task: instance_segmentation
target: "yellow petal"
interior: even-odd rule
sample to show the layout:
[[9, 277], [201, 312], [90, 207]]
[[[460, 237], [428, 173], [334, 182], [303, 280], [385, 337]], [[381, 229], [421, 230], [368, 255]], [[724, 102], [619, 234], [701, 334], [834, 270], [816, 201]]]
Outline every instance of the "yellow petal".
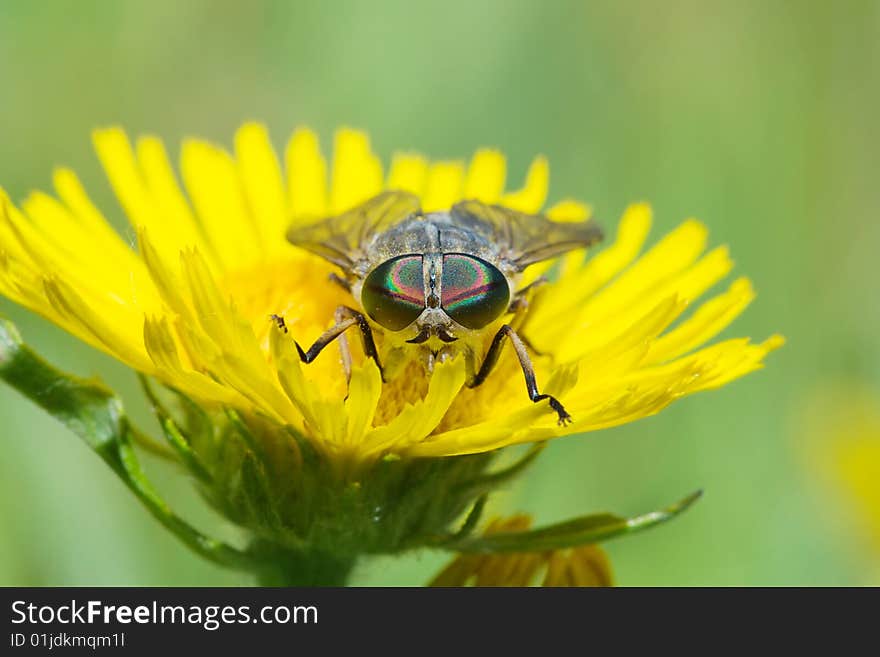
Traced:
[[627, 208], [622, 217], [615, 242], [610, 246], [591, 258], [579, 268], [566, 267], [558, 281], [541, 289], [530, 307], [526, 323], [529, 338], [540, 351], [550, 351], [568, 335], [573, 322], [581, 314], [586, 303], [598, 290], [629, 265], [636, 258], [646, 239], [651, 226], [651, 208], [645, 204], [634, 204]]
[[501, 198], [501, 204], [519, 211], [532, 214], [538, 213], [546, 201], [549, 185], [549, 163], [544, 156], [539, 156], [534, 159], [529, 168], [523, 188], [517, 191], [506, 194]]
[[152, 364], [139, 340], [132, 340], [132, 336], [139, 336], [141, 331], [142, 316], [109, 298], [89, 298], [92, 303], [98, 302], [96, 307], [87, 302], [66, 282], [53, 275], [44, 279], [46, 296], [56, 311], [71, 323], [80, 327], [78, 333], [91, 336], [90, 342], [134, 368], [148, 373], [152, 372]]
[[83, 242], [83, 234], [88, 234], [90, 242], [99, 246], [103, 253], [103, 259], [112, 261], [122, 268], [138, 269], [140, 265], [132, 248], [111, 228], [106, 219], [93, 204], [75, 173], [67, 168], [58, 168], [53, 174], [53, 183], [60, 199], [67, 207], [73, 218], [79, 224], [81, 232], [73, 236], [77, 243]]
[[185, 140], [181, 155], [181, 173], [206, 239], [218, 261], [227, 271], [242, 268], [259, 261], [264, 248], [256, 224], [243, 196], [240, 181], [235, 163], [227, 153], [208, 143], [195, 140]]
[[661, 338], [652, 345], [649, 358], [650, 362], [661, 362], [684, 354], [711, 339], [732, 322], [749, 304], [756, 297], [751, 282], [744, 277], [734, 282], [728, 291], [703, 304], [692, 316], [675, 329]]
[[610, 285], [593, 297], [585, 304], [582, 314], [582, 321], [597, 320], [632, 303], [635, 298], [644, 299], [644, 294], [656, 288], [670, 277], [680, 272], [693, 263], [704, 250], [707, 236], [707, 229], [697, 221], [689, 220], [667, 235]]
[[427, 161], [422, 155], [407, 153], [396, 153], [393, 157], [388, 177], [387, 188], [391, 190], [398, 190], [407, 191], [421, 196], [424, 192], [427, 177], [428, 167]]
[[148, 225], [154, 210], [151, 197], [145, 186], [127, 136], [118, 126], [94, 131], [92, 136], [95, 149], [111, 184], [132, 226]]
[[330, 214], [338, 214], [351, 208], [378, 194], [383, 189], [383, 175], [381, 162], [371, 150], [369, 139], [364, 132], [343, 128], [336, 132], [332, 170], [332, 186], [330, 192]]
[[328, 197], [327, 166], [316, 135], [312, 130], [301, 128], [294, 132], [287, 146], [285, 158], [286, 162], [289, 205], [291, 218], [299, 220], [324, 216], [328, 209]]
[[422, 205], [424, 211], [429, 212], [446, 210], [462, 198], [462, 194], [464, 178], [464, 165], [460, 162], [439, 162], [430, 166]]
[[592, 214], [592, 207], [583, 203], [572, 199], [565, 199], [557, 203], [547, 210], [546, 216], [555, 221], [562, 222], [579, 222], [587, 220]]
[[564, 551], [555, 551], [548, 560], [547, 572], [541, 585], [545, 587], [605, 587], [612, 586], [613, 582], [610, 563], [606, 554], [598, 545], [587, 545]]
[[500, 152], [488, 149], [483, 149], [476, 152], [471, 161], [466, 178], [463, 195], [465, 199], [474, 199], [487, 203], [498, 203], [504, 189], [506, 166], [505, 158]]
[[315, 411], [317, 399], [313, 388], [306, 380], [303, 374], [300, 359], [289, 336], [279, 331], [273, 331], [270, 335], [270, 351], [278, 379], [289, 400], [295, 405], [305, 420], [307, 427], [320, 427], [320, 421]]
[[192, 370], [182, 359], [183, 356], [167, 317], [156, 319], [144, 319], [144, 342], [147, 352], [156, 368], [155, 376], [161, 380], [200, 399], [208, 399], [235, 407], [247, 406], [247, 400], [227, 386], [217, 382], [200, 372]]
[[443, 418], [465, 381], [465, 371], [463, 359], [459, 358], [451, 362], [443, 363], [436, 366], [431, 378], [427, 394], [424, 399], [408, 405], [392, 420], [388, 424], [375, 428], [368, 432], [364, 439], [364, 449], [368, 454], [379, 455], [388, 450], [397, 451], [411, 444], [420, 442], [435, 429]]
[[270, 258], [287, 249], [285, 234], [290, 221], [280, 167], [265, 126], [254, 123], [247, 123], [238, 130], [235, 140], [238, 167], [246, 201], [265, 249], [266, 257]]
[[382, 379], [381, 374], [374, 360], [370, 359], [361, 367], [354, 367], [349, 384], [348, 397], [345, 402], [345, 413], [348, 419], [346, 442], [350, 447], [359, 448], [366, 432], [371, 429], [376, 409], [382, 390]]
[[[147, 136], [137, 139], [136, 150], [137, 160], [155, 205], [155, 211], [146, 216], [141, 216], [141, 223], [133, 222], [135, 226], [142, 225], [149, 229], [155, 238], [157, 249], [169, 263], [177, 263], [181, 250], [195, 247], [204, 243], [205, 239], [194, 213], [180, 187], [163, 144], [157, 137]], [[213, 271], [217, 271], [217, 264], [212, 253], [206, 249], [206, 256]]]

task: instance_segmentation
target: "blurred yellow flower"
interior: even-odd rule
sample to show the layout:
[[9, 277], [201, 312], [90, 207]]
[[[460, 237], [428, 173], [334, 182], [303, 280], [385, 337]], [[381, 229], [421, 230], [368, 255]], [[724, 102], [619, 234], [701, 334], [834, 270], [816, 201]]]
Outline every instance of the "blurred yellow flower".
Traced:
[[861, 383], [841, 382], [825, 386], [814, 392], [803, 406], [807, 413], [799, 413], [800, 419], [796, 437], [799, 451], [805, 452], [811, 470], [830, 493], [835, 504], [834, 521], [846, 524], [847, 535], [856, 537], [872, 554], [871, 559], [878, 564], [873, 575], [875, 579], [880, 573], [880, 563], [876, 560], [880, 552], [880, 391], [873, 390]]
[[[495, 554], [464, 554], [457, 557], [431, 581], [430, 586], [443, 587], [472, 585], [478, 587], [522, 587], [538, 584], [545, 587], [589, 587], [612, 586], [613, 579], [609, 560], [603, 550], [595, 545], [586, 545], [574, 548], [539, 552], [519, 552]], [[531, 519], [525, 515], [518, 515], [504, 520], [498, 519], [490, 523], [483, 534], [488, 535], [506, 532], [518, 532], [530, 529]]]
[[[719, 387], [762, 366], [763, 358], [784, 341], [777, 335], [755, 345], [742, 337], [704, 346], [744, 310], [755, 295], [749, 280], [743, 277], [678, 321], [696, 300], [731, 271], [732, 262], [724, 246], [707, 251], [707, 229], [694, 219], [686, 221], [639, 257], [651, 224], [651, 209], [643, 203], [626, 208], [612, 243], [588, 261], [581, 250], [561, 258], [553, 282], [537, 290], [522, 330], [539, 354], [534, 364], [542, 390], [563, 399], [575, 423], [561, 428], [553, 411], [528, 399], [512, 349], [503, 354], [498, 370], [479, 388], [467, 389], [462, 358], [438, 366], [430, 377], [417, 365], [384, 386], [375, 364], [357, 352], [350, 386], [337, 360], [326, 357], [302, 366], [291, 339], [275, 329], [268, 316], [278, 312], [301, 342], [307, 344], [331, 324], [336, 306], [353, 301], [329, 280], [330, 264], [285, 242], [288, 225], [346, 210], [388, 188], [416, 192], [426, 211], [445, 208], [465, 197], [535, 213], [545, 205], [549, 169], [543, 157], [532, 162], [522, 189], [505, 193], [505, 158], [495, 150], [480, 150], [468, 162], [430, 162], [418, 155], [397, 153], [386, 173], [363, 132], [339, 130], [329, 166], [312, 131], [300, 128], [289, 140], [281, 167], [263, 126], [247, 123], [236, 133], [234, 154], [200, 140], [184, 140], [180, 155], [181, 187], [161, 141], [148, 135], [131, 144], [123, 131], [114, 127], [94, 132], [95, 148], [138, 240], [135, 250], [112, 229], [71, 170], [61, 168], [54, 173], [55, 196], [35, 191], [17, 208], [0, 196], [0, 291], [97, 348], [211, 408], [229, 407], [293, 427], [327, 457], [365, 464], [385, 456], [438, 457], [485, 452], [505, 446], [609, 427], [652, 415], [683, 395]], [[545, 211], [554, 220], [578, 220], [590, 213], [586, 206], [566, 199]], [[532, 280], [544, 270], [538, 264], [526, 273]], [[375, 328], [381, 353], [383, 334]]]

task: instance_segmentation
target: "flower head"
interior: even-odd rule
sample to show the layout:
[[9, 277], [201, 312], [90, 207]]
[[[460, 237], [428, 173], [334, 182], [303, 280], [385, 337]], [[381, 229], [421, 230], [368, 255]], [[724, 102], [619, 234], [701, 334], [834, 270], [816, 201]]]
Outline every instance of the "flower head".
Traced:
[[[287, 145], [282, 169], [263, 126], [247, 123], [236, 134], [234, 156], [204, 141], [185, 140], [180, 153], [180, 185], [162, 143], [154, 137], [139, 138], [134, 145], [116, 127], [94, 133], [96, 150], [137, 237], [136, 251], [111, 228], [71, 170], [60, 169], [54, 174], [55, 196], [36, 191], [17, 208], [4, 199], [0, 231], [0, 292], [44, 316], [85, 341], [208, 407], [226, 408], [295, 430], [326, 458], [364, 465], [384, 457], [440, 457], [487, 452], [501, 447], [615, 426], [655, 413], [682, 396], [720, 386], [760, 367], [766, 354], [783, 343], [778, 335], [758, 344], [739, 338], [704, 346], [748, 305], [755, 293], [745, 277], [689, 313], [696, 300], [731, 271], [732, 262], [724, 246], [706, 251], [707, 231], [699, 221], [688, 220], [641, 255], [651, 225], [651, 209], [643, 203], [627, 208], [609, 245], [588, 260], [580, 250], [561, 258], [550, 283], [536, 290], [520, 329], [535, 350], [534, 368], [544, 390], [562, 399], [575, 422], [562, 428], [545, 403], [533, 404], [526, 394], [513, 350], [503, 353], [496, 372], [479, 388], [467, 389], [462, 359], [439, 364], [430, 376], [414, 361], [403, 374], [385, 385], [375, 364], [356, 349], [350, 383], [337, 358], [327, 357], [302, 365], [293, 343], [268, 318], [283, 314], [290, 332], [307, 344], [333, 323], [334, 308], [359, 302], [330, 280], [332, 265], [284, 241], [288, 226], [341, 212], [389, 188], [416, 193], [425, 211], [444, 209], [469, 197], [530, 213], [541, 212], [547, 196], [548, 166], [542, 157], [532, 162], [521, 190], [505, 191], [505, 159], [497, 151], [479, 150], [469, 162], [432, 162], [413, 154], [396, 153], [387, 173], [362, 132], [339, 130], [331, 162], [327, 163], [312, 132], [298, 129]], [[544, 211], [553, 220], [585, 219], [590, 208], [565, 199]], [[548, 268], [541, 263], [527, 270], [523, 286]]]

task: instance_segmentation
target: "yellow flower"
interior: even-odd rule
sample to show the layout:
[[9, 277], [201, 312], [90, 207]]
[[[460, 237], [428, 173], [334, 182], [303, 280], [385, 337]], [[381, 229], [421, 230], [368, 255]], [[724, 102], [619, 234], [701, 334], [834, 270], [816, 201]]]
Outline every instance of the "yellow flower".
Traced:
[[875, 553], [880, 553], [880, 418], [873, 417], [872, 424], [853, 429], [853, 435], [848, 435], [846, 443], [838, 445], [836, 461], [833, 465], [840, 480], [841, 487], [850, 498], [856, 511], [858, 511], [872, 543]]
[[[545, 587], [588, 587], [611, 586], [613, 582], [610, 564], [606, 555], [600, 547], [589, 544], [574, 548], [539, 552], [518, 552], [498, 554], [464, 554], [457, 557], [432, 580], [429, 586], [444, 587], [472, 585], [478, 587], [522, 587], [539, 583]], [[504, 520], [498, 519], [489, 524], [483, 535], [529, 530], [532, 521], [527, 515], [518, 515]]]
[[[133, 146], [121, 129], [95, 131], [95, 148], [137, 238], [136, 250], [110, 227], [72, 171], [60, 168], [54, 175], [55, 196], [35, 191], [18, 208], [0, 197], [0, 292], [45, 317], [95, 347], [211, 408], [229, 408], [293, 428], [329, 459], [365, 465], [383, 457], [440, 457], [487, 452], [501, 447], [615, 426], [653, 414], [682, 396], [723, 385], [762, 366], [764, 356], [784, 342], [778, 335], [756, 345], [743, 338], [704, 346], [742, 312], [755, 295], [749, 279], [741, 278], [678, 321], [707, 290], [730, 273], [733, 264], [724, 246], [707, 251], [707, 230], [699, 221], [688, 220], [641, 255], [651, 223], [651, 208], [641, 203], [626, 208], [611, 244], [586, 261], [582, 250], [561, 258], [553, 282], [537, 290], [521, 330], [539, 354], [534, 365], [542, 390], [561, 399], [575, 421], [562, 428], [546, 403], [534, 404], [527, 397], [513, 349], [506, 350], [496, 371], [477, 389], [466, 389], [462, 358], [437, 366], [430, 378], [417, 363], [384, 386], [375, 364], [358, 353], [349, 386], [337, 358], [326, 356], [307, 366], [300, 363], [292, 340], [274, 328], [270, 314], [284, 315], [291, 334], [307, 345], [332, 323], [335, 306], [356, 303], [329, 280], [330, 264], [285, 242], [288, 226], [345, 210], [387, 189], [404, 189], [418, 194], [426, 211], [446, 208], [467, 197], [536, 214], [545, 206], [549, 167], [542, 157], [532, 162], [521, 190], [505, 192], [505, 158], [495, 150], [479, 150], [470, 161], [430, 162], [417, 154], [395, 154], [386, 173], [363, 132], [339, 130], [329, 166], [312, 131], [298, 129], [287, 144], [282, 168], [263, 126], [248, 123], [237, 132], [233, 155], [204, 141], [185, 140], [180, 153], [180, 185], [161, 141], [143, 136]], [[545, 211], [554, 220], [579, 220], [590, 212], [586, 206], [566, 199]], [[532, 280], [545, 269], [536, 264], [526, 273]]]
[[[804, 457], [809, 470], [822, 485], [826, 505], [831, 502], [828, 516], [836, 526], [834, 533], [856, 538], [851, 545], [862, 546], [869, 555], [870, 562], [876, 564], [880, 548], [880, 393], [863, 382], [851, 380], [829, 382], [812, 392], [798, 407], [798, 423], [795, 437], [797, 451]], [[874, 565], [873, 581], [880, 581], [880, 568]]]

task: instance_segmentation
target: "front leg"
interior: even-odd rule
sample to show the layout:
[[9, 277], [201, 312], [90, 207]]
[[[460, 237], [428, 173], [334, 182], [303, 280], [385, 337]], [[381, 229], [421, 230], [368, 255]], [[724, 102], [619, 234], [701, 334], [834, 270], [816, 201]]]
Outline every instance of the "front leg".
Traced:
[[520, 325], [525, 318], [530, 303], [534, 295], [535, 290], [548, 283], [548, 279], [544, 276], [540, 276], [530, 284], [515, 292], [514, 296], [508, 308], [508, 312], [514, 315], [510, 323]]
[[484, 382], [498, 361], [504, 342], [505, 337], [509, 339], [513, 345], [523, 372], [529, 397], [534, 403], [547, 399], [550, 405], [558, 414], [558, 423], [561, 427], [573, 420], [558, 400], [553, 396], [540, 393], [537, 386], [534, 369], [525, 344], [512, 327], [505, 324], [497, 332], [482, 364], [478, 371], [467, 385], [471, 388], [477, 387]]
[[[513, 315], [509, 321], [510, 326], [516, 331], [522, 331], [524, 325], [527, 319], [529, 306], [534, 296], [535, 291], [550, 281], [544, 276], [540, 276], [531, 283], [516, 292], [507, 311]], [[545, 354], [534, 347], [525, 335], [520, 335], [519, 337], [529, 350], [533, 353], [540, 356]]]
[[[350, 328], [357, 325], [361, 333], [365, 356], [374, 360], [385, 382], [384, 373], [375, 343], [371, 327], [363, 314], [346, 306], [339, 306], [335, 313], [336, 324], [320, 335], [308, 350], [304, 350], [295, 339], [294, 342], [302, 362], [311, 363], [321, 352], [324, 348], [338, 338], [342, 339], [342, 358], [347, 377], [350, 377], [351, 367], [351, 356], [343, 334]], [[270, 316], [286, 334], [288, 330], [283, 318], [277, 315]]]
[[331, 273], [328, 278], [331, 282], [337, 285], [343, 289], [347, 292], [351, 293], [351, 285], [349, 281], [341, 277], [335, 273]]

